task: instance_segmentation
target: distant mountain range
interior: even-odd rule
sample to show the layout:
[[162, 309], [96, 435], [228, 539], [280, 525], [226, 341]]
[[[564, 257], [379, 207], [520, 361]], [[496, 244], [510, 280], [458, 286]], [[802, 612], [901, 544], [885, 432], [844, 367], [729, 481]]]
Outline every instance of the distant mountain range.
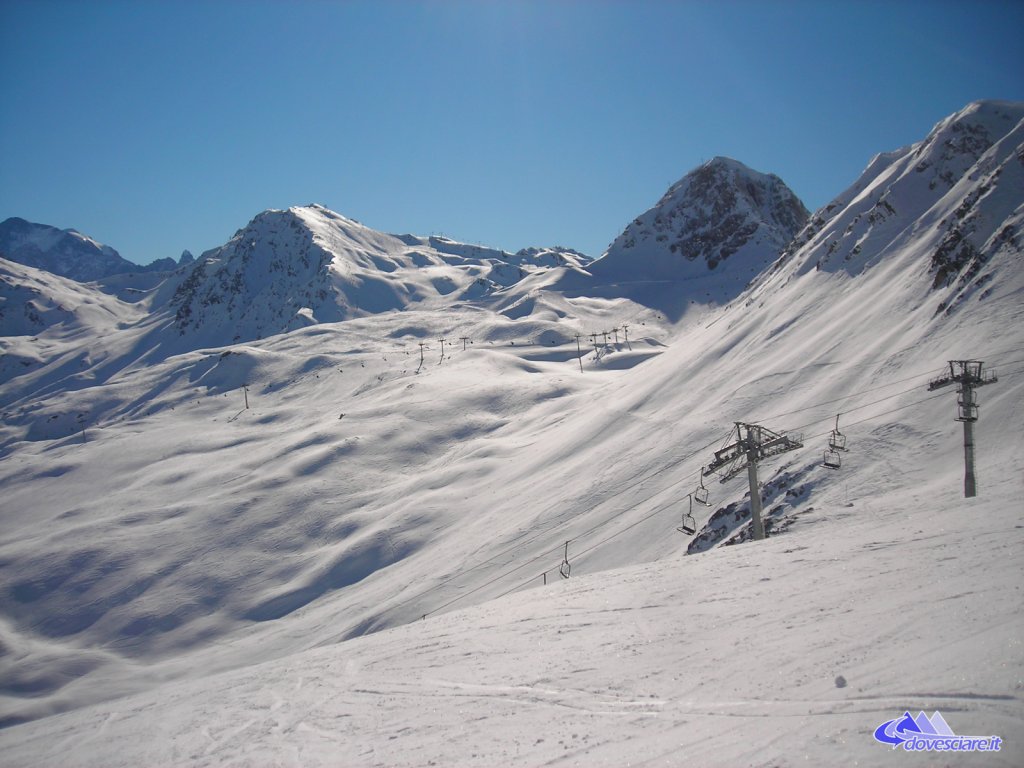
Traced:
[[[629, 298], [642, 304], [678, 313], [688, 304], [724, 305], [785, 267], [788, 274], [813, 269], [856, 273], [913, 243], [928, 242], [928, 280], [943, 296], [941, 309], [946, 312], [994, 279], [989, 264], [996, 251], [1021, 249], [1021, 104], [985, 100], [942, 120], [923, 142], [877, 156], [850, 188], [812, 215], [778, 176], [760, 173], [735, 160], [716, 156], [672, 185], [657, 204], [630, 222], [597, 261], [569, 248], [528, 248], [512, 253], [437, 237], [384, 234], [317, 204], [261, 212], [226, 243], [195, 258], [186, 251], [178, 262], [166, 258], [142, 268], [123, 259], [116, 250], [78, 232], [12, 218], [0, 224], [0, 253], [5, 259], [81, 282], [100, 281], [96, 288], [133, 304], [140, 303], [170, 331], [197, 344], [227, 344], [256, 339], [314, 324], [350, 319], [417, 306], [433, 308], [464, 302], [483, 302], [518, 317], [536, 310], [536, 296], [547, 292]], [[0, 313], [4, 333], [37, 331], [62, 314], [40, 311], [61, 301], [38, 299], [46, 290], [38, 276], [15, 290], [16, 278], [7, 276]]]
[[13, 216], [0, 223], [0, 257], [82, 282], [94, 281], [117, 274], [170, 271], [193, 260], [192, 254], [185, 250], [178, 263], [169, 258], [159, 259], [148, 265], [141, 266], [125, 259], [115, 249], [73, 229], [59, 229], [50, 225], [34, 223]]

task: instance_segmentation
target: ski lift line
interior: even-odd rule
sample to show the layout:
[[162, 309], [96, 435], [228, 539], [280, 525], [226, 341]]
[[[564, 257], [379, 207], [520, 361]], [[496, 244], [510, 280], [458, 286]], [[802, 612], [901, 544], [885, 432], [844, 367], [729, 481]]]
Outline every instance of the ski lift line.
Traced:
[[[514, 568], [499, 575], [468, 592], [461, 594], [430, 612], [427, 615], [440, 611], [461, 599], [482, 589], [538, 560], [562, 549], [562, 544], [552, 550], [542, 553]], [[945, 396], [946, 392], [935, 395], [876, 414], [845, 424], [847, 428], [865, 423], [924, 403]], [[624, 488], [623, 491], [633, 488], [650, 478], [700, 455], [709, 448], [715, 445], [718, 441], [712, 441], [691, 454], [674, 461], [645, 476], [640, 480]], [[669, 505], [665, 505], [594, 545], [575, 555], [579, 557], [606, 543], [610, 540], [669, 508]], [[575, 541], [585, 537], [636, 507], [636, 502], [627, 509], [617, 512], [569, 541]], [[446, 585], [459, 576], [463, 576], [479, 567], [479, 564], [471, 569], [457, 573], [450, 578], [428, 589], [397, 607], [402, 607], [413, 600], [426, 595], [438, 588]], [[644, 499], [641, 503], [678, 485], [702, 474], [698, 471], [672, 483]], [[905, 391], [888, 396], [852, 409], [848, 409], [846, 413], [862, 409], [914, 390]], [[543, 529], [535, 536], [525, 541], [521, 540], [513, 547], [500, 554], [506, 554], [513, 549], [536, 540], [541, 534], [545, 533], [550, 529]], [[825, 419], [818, 419], [801, 426], [784, 432], [793, 432], [819, 423]], [[803, 438], [809, 440], [828, 435], [830, 431]], [[519, 588], [522, 584], [518, 585], [496, 597], [501, 597]], [[565, 525], [584, 513], [581, 512], [565, 520]], [[1020, 374], [1022, 370], [1003, 374], [1004, 376]], [[726, 439], [731, 439], [732, 429]], [[492, 559], [501, 556], [496, 554]], [[527, 584], [534, 579], [522, 583]]]
[[562, 552], [564, 547], [574, 540], [570, 539], [558, 546], [550, 552], [545, 552], [532, 558], [513, 568], [500, 574], [470, 590], [457, 595], [453, 598], [432, 610], [425, 613], [426, 616], [432, 615], [439, 612], [457, 602], [465, 597], [475, 593], [494, 583], [503, 579], [509, 575], [520, 570], [542, 558], [547, 556], [553, 552]]
[[[514, 568], [502, 573], [473, 589], [457, 596], [425, 615], [430, 615], [438, 612], [467, 596], [475, 593], [488, 586], [552, 553], [562, 551], [562, 544], [552, 550], [542, 553]], [[577, 559], [591, 552], [642, 523], [671, 508], [671, 504], [661, 506], [622, 529], [613, 533], [589, 547], [573, 555]], [[872, 415], [846, 425], [847, 427], [859, 425], [944, 396], [947, 393], [940, 393], [881, 413]], [[571, 543], [585, 537], [636, 507], [636, 503], [629, 508], [617, 513], [580, 534], [576, 538], [567, 540]], [[495, 597], [502, 597], [534, 581], [535, 577], [520, 583]], [[829, 434], [828, 431], [805, 439], [811, 439]], [[667, 488], [657, 492], [664, 492]], [[458, 575], [465, 575], [464, 571]], [[432, 587], [427, 592], [433, 591]]]
[[[660, 513], [670, 509], [672, 505], [663, 505], [622, 529], [613, 533], [589, 547], [577, 552], [574, 556], [577, 560], [596, 549]], [[943, 392], [941, 395], [934, 395], [913, 403], [898, 407], [882, 413], [872, 415], [851, 423], [845, 426], [854, 426], [883, 417], [928, 401], [933, 400], [945, 395]], [[503, 596], [530, 582], [522, 582], [498, 597]], [[829, 434], [828, 432], [821, 435], [814, 435], [817, 437]]]
[[[914, 387], [859, 405], [842, 410], [839, 415], [846, 415], [892, 399], [910, 392], [917, 391], [920, 387]], [[788, 432], [797, 432], [825, 421], [832, 422], [832, 416], [814, 420], [783, 431]], [[809, 436], [805, 436], [806, 439], [811, 439], [824, 435], [828, 436], [829, 432]], [[846, 426], [862, 423], [863, 421], [847, 423]], [[1019, 372], [1012, 372], [1002, 375], [1013, 375]], [[915, 404], [910, 403], [907, 407]], [[927, 402], [925, 400], [916, 402]], [[808, 409], [814, 407], [809, 405]], [[890, 413], [894, 411], [889, 411], [885, 413]]]
[[[932, 377], [934, 374], [927, 374], [904, 379], [884, 385], [855, 392], [844, 396], [802, 407], [789, 412], [777, 414], [758, 420], [761, 421], [772, 421], [792, 415], [828, 405], [830, 405], [847, 400], [858, 395], [864, 394], [911, 380]], [[920, 384], [910, 388], [894, 394], [889, 397], [892, 397], [908, 392], [917, 390]]]
[[[933, 399], [937, 399], [937, 396], [932, 396], [884, 412], [881, 414], [866, 417], [858, 421], [846, 423], [845, 427], [855, 426], [874, 419], [881, 415], [886, 415], [897, 412], [903, 409], [927, 402]], [[872, 405], [888, 400], [896, 395], [885, 397], [859, 407], [842, 412], [844, 415], [855, 410], [861, 410]], [[819, 419], [785, 431], [793, 432], [805, 429], [827, 420], [825, 419]], [[1015, 371], [1003, 372], [999, 376], [1006, 378], [1024, 373], [1024, 369]], [[828, 435], [831, 432], [823, 432], [809, 436], [804, 437], [809, 440]], [[896, 394], [905, 394], [906, 392]]]
[[[887, 388], [902, 383], [909, 381], [934, 378], [935, 374], [947, 371], [947, 366], [943, 365], [928, 372], [914, 375], [865, 389], [856, 391], [844, 396], [801, 407], [792, 411], [777, 414], [759, 419], [758, 421], [772, 421], [819, 407], [850, 399], [856, 396]], [[1002, 361], [996, 360], [989, 367], [1008, 366], [1024, 362], [1023, 360]], [[1000, 354], [1007, 354], [1024, 350], [1024, 348], [1016, 348], [1004, 351]], [[997, 358], [999, 353], [991, 355], [975, 355], [988, 359]], [[918, 387], [913, 387], [891, 396], [894, 396], [916, 390]], [[841, 411], [845, 413], [857, 409], [853, 408]], [[865, 365], [880, 361], [868, 361]], [[796, 372], [804, 368], [794, 370]], [[810, 365], [803, 368], [811, 367]]]
[[[671, 509], [672, 505], [663, 505], [636, 521], [587, 548], [574, 554], [574, 559], [577, 560], [581, 557], [591, 552], [615, 538], [643, 523], [661, 513]], [[505, 596], [535, 581], [535, 577], [528, 580], [517, 584], [508, 590], [495, 597], [495, 599]]]
[[[450, 584], [457, 579], [465, 576], [480, 568], [488, 562], [509, 553], [516, 548], [536, 539], [536, 537], [525, 542], [522, 541], [498, 554], [493, 556], [487, 561], [477, 564], [469, 568], [457, 571], [450, 576], [435, 584], [434, 584], [393, 607], [396, 609], [403, 608], [441, 588]], [[529, 562], [561, 551], [562, 544], [552, 549], [544, 552], [538, 555]], [[517, 568], [502, 575], [505, 575], [519, 569]], [[439, 608], [427, 614], [435, 612], [441, 608]]]
[[[940, 395], [933, 395], [923, 399], [894, 408], [880, 413], [865, 417], [857, 421], [846, 423], [847, 428], [875, 420], [883, 416], [889, 415], [922, 404], [931, 400], [938, 399]], [[807, 441], [827, 436], [832, 432], [826, 431], [804, 437], [805, 441]], [[823, 420], [819, 420], [797, 428], [798, 430], [817, 423]], [[787, 430], [788, 433], [797, 430]]]
[[[672, 505], [664, 505], [626, 527], [594, 545], [576, 553], [575, 557], [579, 558], [601, 545], [661, 512], [669, 509]], [[855, 426], [889, 415], [940, 397], [946, 394], [942, 393], [938, 395], [933, 395], [918, 401], [891, 409], [881, 413], [872, 415], [845, 425], [846, 427]], [[819, 435], [813, 435], [814, 438], [831, 434], [825, 431]], [[579, 539], [591, 531], [587, 531], [576, 538]], [[626, 514], [624, 510], [621, 514]]]
[[[839, 412], [842, 416], [871, 406], [918, 390], [920, 389], [920, 385], [918, 385], [866, 403], [845, 409]], [[825, 403], [814, 406], [810, 406], [799, 410], [804, 411], [827, 404], [829, 403]], [[816, 424], [827, 419], [818, 419], [808, 424], [811, 425]], [[799, 427], [795, 430], [786, 430], [789, 431], [796, 431], [805, 427]], [[833, 417], [829, 416], [827, 420], [831, 421]], [[839, 398], [843, 400], [849, 398]]]

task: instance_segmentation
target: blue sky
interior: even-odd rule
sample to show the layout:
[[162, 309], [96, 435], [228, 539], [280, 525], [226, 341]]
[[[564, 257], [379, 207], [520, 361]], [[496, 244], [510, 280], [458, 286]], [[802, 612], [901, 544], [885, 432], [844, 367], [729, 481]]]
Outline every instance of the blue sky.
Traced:
[[938, 120], [979, 98], [1024, 99], [1024, 3], [1018, 1], [838, 2], [454, 2], [299, 2], [217, 1], [75, 2], [0, 0], [0, 219], [10, 216], [81, 230], [138, 262], [219, 246], [261, 210], [318, 202], [382, 231], [444, 235], [512, 250], [529, 245], [565, 244], [597, 257], [630, 220], [654, 204], [669, 185], [706, 159], [723, 154], [782, 177], [813, 210], [852, 183], [873, 155], [923, 138]]

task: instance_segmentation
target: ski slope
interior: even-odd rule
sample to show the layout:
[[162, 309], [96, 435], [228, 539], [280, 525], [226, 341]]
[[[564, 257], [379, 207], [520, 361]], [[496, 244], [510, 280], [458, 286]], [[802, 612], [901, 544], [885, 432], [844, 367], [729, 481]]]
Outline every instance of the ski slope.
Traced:
[[[957, 734], [1000, 735], [1006, 745], [979, 764], [1020, 765], [1023, 732], [1020, 563], [1024, 383], [1024, 272], [1013, 231], [1024, 210], [1018, 144], [998, 139], [967, 163], [945, 156], [955, 120], [915, 147], [873, 165], [830, 209], [817, 212], [793, 246], [733, 301], [720, 306], [689, 300], [686, 286], [651, 285], [620, 298], [567, 255], [473, 296], [442, 302], [442, 293], [387, 311], [231, 343], [216, 301], [208, 304], [196, 347], [165, 315], [137, 316], [147, 302], [111, 306], [123, 321], [83, 349], [78, 321], [2, 342], [31, 363], [5, 381], [0, 446], [0, 597], [0, 748], [8, 765], [265, 764], [661, 764], [756, 765], [915, 762], [871, 738], [876, 726], [907, 711], [939, 710]], [[706, 481], [713, 506], [697, 509], [698, 535], [677, 532], [690, 493], [739, 420], [800, 436], [803, 447], [759, 467], [769, 540], [730, 546], [749, 522], [746, 481]], [[963, 460], [955, 392], [927, 390], [952, 359], [983, 359], [1000, 380], [979, 390], [978, 498], [962, 499]], [[416, 275], [411, 248], [466, 289], [503, 259], [451, 244], [380, 235], [400, 275]], [[839, 472], [819, 466], [837, 415], [850, 444]], [[965, 110], [961, 119], [997, 125], [1017, 107], [998, 104]], [[954, 229], [972, 248], [937, 264], [933, 255]], [[237, 293], [254, 333], [264, 317], [287, 321], [276, 305], [263, 312]], [[944, 182], [947, 168], [962, 165], [967, 181]], [[920, 184], [924, 158], [942, 184]], [[325, 213], [303, 208], [288, 215], [327, 221]]]
[[219, 675], [165, 684], [155, 690], [5, 730], [2, 738], [6, 765], [462, 765], [625, 765], [966, 764], [963, 758], [921, 760], [873, 741], [873, 729], [905, 711], [941, 711], [957, 734], [1001, 735], [1004, 749], [974, 758], [978, 765], [1015, 766], [1022, 762], [1022, 600], [1018, 565], [1024, 536], [1019, 520], [1019, 462], [1008, 457], [988, 462], [983, 498], [962, 500], [951, 471], [905, 491], [854, 481], [849, 493], [839, 484], [785, 533], [760, 544], [721, 548], [694, 558], [671, 553], [656, 562], [539, 585], [481, 605]]

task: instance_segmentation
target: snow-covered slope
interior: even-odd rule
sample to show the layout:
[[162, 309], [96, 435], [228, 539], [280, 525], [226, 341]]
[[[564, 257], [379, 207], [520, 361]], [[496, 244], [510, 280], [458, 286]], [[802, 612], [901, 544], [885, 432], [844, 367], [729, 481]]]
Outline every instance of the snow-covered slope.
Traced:
[[737, 296], [748, 283], [773, 261], [805, 223], [809, 212], [778, 176], [761, 174], [734, 160], [718, 156], [694, 170], [670, 188], [656, 205], [633, 221], [611, 245], [605, 254], [588, 268], [599, 282], [671, 281], [679, 284], [676, 290], [701, 303], [724, 303]]
[[394, 236], [381, 233], [318, 205], [263, 212], [222, 247], [206, 252], [177, 283], [168, 303], [175, 311], [174, 327], [178, 334], [200, 340], [204, 344], [222, 344], [252, 340], [318, 323], [333, 322], [406, 309], [414, 304], [426, 307], [448, 306], [463, 300], [478, 300], [518, 281], [535, 270], [567, 265], [578, 266], [587, 257], [567, 249], [530, 249], [514, 254], [437, 237]]
[[1001, 268], [1014, 268], [1024, 244], [1024, 121], [1024, 104], [986, 100], [974, 103], [937, 124], [925, 140], [909, 147], [877, 156], [853, 186], [813, 216], [775, 267], [798, 275], [811, 269], [842, 270], [852, 275], [906, 253], [929, 252], [928, 280], [937, 293], [939, 309], [947, 312], [973, 296], [984, 299], [984, 290]]
[[[68, 352], [75, 358], [73, 365], [77, 372], [88, 366], [85, 362], [91, 343], [137, 323], [145, 317], [145, 309], [123, 302], [96, 287], [0, 258], [0, 383], [7, 383], [18, 378], [32, 378]], [[11, 402], [13, 389], [8, 388], [5, 405]]]
[[722, 549], [697, 558], [667, 557], [647, 565], [556, 581], [480, 606], [206, 679], [167, 684], [131, 697], [0, 732], [7, 765], [135, 766], [162, 765], [608, 766], [969, 765], [970, 756], [897, 754], [871, 736], [878, 726], [907, 712], [941, 712], [956, 734], [1001, 737], [1001, 751], [975, 755], [977, 765], [1013, 767], [1024, 761], [1020, 671], [1023, 601], [1016, 564], [1024, 541], [1016, 510], [1018, 467], [1004, 455], [984, 496], [967, 503], [940, 479], [898, 492], [858, 483], [847, 497], [839, 488], [794, 531], [756, 546]]
[[82, 282], [94, 281], [113, 274], [159, 270], [173, 268], [173, 261], [168, 265], [165, 261], [157, 262], [147, 267], [142, 267], [126, 260], [114, 249], [72, 229], [60, 229], [48, 225], [33, 223], [13, 216], [0, 223], [0, 257]]
[[[669, 323], [621, 298], [558, 294], [556, 271], [534, 270], [477, 301], [417, 301], [402, 310], [321, 324], [241, 344], [196, 349], [122, 369], [101, 385], [12, 397], [2, 385], [0, 561], [0, 716], [8, 723], [76, 710], [0, 731], [0, 747], [11, 764], [171, 762], [464, 764], [657, 762], [711, 764], [880, 762], [892, 752], [870, 738], [876, 726], [908, 709], [941, 709], [958, 733], [1002, 734], [1008, 746], [991, 764], [1019, 765], [1024, 719], [1020, 688], [1022, 618], [1014, 502], [1020, 496], [1024, 383], [1024, 270], [1005, 248], [992, 251], [987, 296], [936, 313], [932, 238], [924, 236], [858, 270], [813, 269], [810, 240], [732, 303]], [[713, 506], [697, 513], [698, 537], [676, 531], [702, 468], [728, 440], [736, 420], [803, 435], [804, 447], [760, 466], [770, 540], [722, 548], [748, 521], [745, 480], [708, 484]], [[962, 439], [953, 392], [926, 390], [950, 359], [977, 357], [999, 370], [999, 381], [980, 390], [981, 418], [976, 428], [980, 498], [961, 500]], [[839, 472], [819, 466], [837, 412], [850, 445]], [[464, 257], [395, 238], [400, 258], [414, 251], [461, 270]], [[85, 433], [47, 427], [51, 416], [86, 414]], [[984, 151], [951, 187], [983, 181]], [[1023, 200], [999, 186], [1010, 217]]]

